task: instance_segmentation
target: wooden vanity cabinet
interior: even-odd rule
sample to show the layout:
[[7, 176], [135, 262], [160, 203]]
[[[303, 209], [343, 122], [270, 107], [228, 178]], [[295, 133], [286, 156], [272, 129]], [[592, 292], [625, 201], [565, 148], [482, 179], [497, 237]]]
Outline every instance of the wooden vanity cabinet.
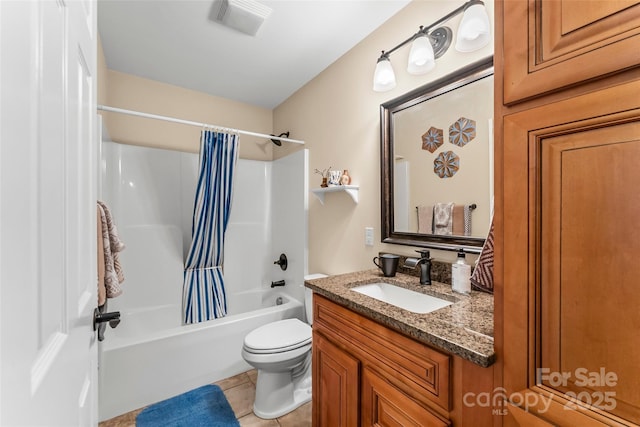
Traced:
[[389, 426], [439, 426], [463, 425], [463, 419], [475, 426], [491, 425], [491, 408], [475, 404], [475, 399], [468, 399], [469, 405], [463, 405], [463, 394], [469, 392], [474, 396], [492, 388], [493, 368], [484, 368], [455, 356], [443, 353], [335, 303], [314, 293], [313, 355], [313, 426], [318, 427]]
[[359, 389], [357, 385], [359, 380], [360, 361], [328, 340], [322, 335], [314, 331], [313, 338], [313, 396], [313, 411], [314, 425], [321, 425], [341, 427], [358, 425], [359, 409]]

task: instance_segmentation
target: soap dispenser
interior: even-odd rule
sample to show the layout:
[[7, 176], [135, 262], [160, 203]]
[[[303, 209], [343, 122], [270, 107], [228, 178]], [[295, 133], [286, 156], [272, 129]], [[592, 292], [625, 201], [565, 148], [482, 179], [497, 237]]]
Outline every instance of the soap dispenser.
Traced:
[[466, 261], [464, 249], [460, 249], [457, 255], [457, 259], [456, 263], [452, 264], [452, 291], [464, 294], [469, 294], [471, 290], [471, 284], [470, 280], [471, 276], [471, 266]]

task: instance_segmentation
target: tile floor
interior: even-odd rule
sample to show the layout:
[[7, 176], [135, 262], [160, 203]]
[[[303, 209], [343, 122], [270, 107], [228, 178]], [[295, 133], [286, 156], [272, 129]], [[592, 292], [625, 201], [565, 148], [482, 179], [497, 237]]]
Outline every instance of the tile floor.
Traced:
[[[311, 427], [311, 401], [292, 412], [274, 420], [264, 420], [257, 417], [253, 414], [252, 409], [255, 393], [255, 385], [257, 377], [257, 370], [252, 370], [214, 383], [221, 387], [235, 414], [239, 421], [241, 427]], [[99, 427], [135, 427], [135, 419], [137, 415], [143, 408], [139, 409], [99, 423]]]

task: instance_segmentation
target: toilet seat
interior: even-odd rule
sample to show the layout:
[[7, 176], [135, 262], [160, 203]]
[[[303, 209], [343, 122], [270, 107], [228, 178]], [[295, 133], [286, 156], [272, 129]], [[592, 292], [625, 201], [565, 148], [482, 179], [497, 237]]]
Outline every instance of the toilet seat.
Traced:
[[264, 325], [254, 330], [247, 335], [244, 340], [244, 348], [247, 352], [257, 354], [269, 354], [286, 352], [310, 345], [312, 333], [311, 327], [307, 324], [297, 319], [286, 319]]

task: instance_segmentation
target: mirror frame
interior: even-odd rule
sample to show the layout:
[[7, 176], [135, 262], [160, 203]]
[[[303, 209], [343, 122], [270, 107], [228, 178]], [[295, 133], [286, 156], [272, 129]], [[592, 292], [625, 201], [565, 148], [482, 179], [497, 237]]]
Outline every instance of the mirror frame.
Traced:
[[406, 232], [398, 232], [394, 230], [394, 184], [393, 179], [394, 157], [393, 136], [394, 130], [393, 113], [400, 111], [494, 74], [492, 56], [467, 66], [457, 71], [384, 103], [380, 105], [380, 126], [381, 202], [381, 235], [383, 243], [387, 243], [446, 250], [456, 251], [461, 248], [470, 253], [480, 253], [485, 238], [412, 233]]

